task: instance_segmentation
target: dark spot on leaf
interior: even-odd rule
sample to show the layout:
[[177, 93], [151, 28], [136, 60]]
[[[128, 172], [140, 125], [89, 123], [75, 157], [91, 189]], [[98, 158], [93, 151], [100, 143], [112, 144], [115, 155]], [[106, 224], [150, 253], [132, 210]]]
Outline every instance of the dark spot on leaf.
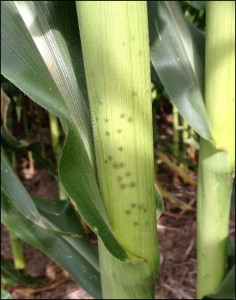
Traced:
[[134, 226], [137, 226], [138, 224], [138, 222], [134, 222]]
[[128, 119], [128, 122], [132, 123], [130, 122], [132, 122], [132, 118], [130, 116]]
[[122, 181], [123, 177], [122, 176], [118, 176], [117, 179], [118, 182]]
[[119, 163], [115, 162], [114, 161], [113, 166], [114, 168], [118, 168], [119, 167]]
[[120, 133], [123, 131], [120, 129], [118, 129], [117, 132]]
[[114, 168], [120, 168], [124, 167], [124, 163], [122, 162], [114, 162], [113, 165]]
[[130, 210], [126, 210], [125, 213], [127, 214], [131, 214], [131, 211]]

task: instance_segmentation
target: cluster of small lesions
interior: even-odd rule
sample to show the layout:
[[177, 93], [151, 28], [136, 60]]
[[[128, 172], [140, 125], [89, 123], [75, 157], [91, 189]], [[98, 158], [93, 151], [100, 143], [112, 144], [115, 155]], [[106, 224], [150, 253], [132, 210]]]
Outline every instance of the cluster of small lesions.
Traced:
[[[130, 216], [131, 217], [133, 213], [135, 217], [137, 214], [137, 210], [141, 211], [145, 214], [147, 211], [147, 207], [143, 204], [141, 204], [131, 203], [129, 207], [125, 210], [125, 214]], [[138, 226], [140, 223], [140, 221], [138, 220], [134, 220], [133, 224], [134, 226]], [[145, 221], [144, 225], [148, 227], [149, 221]], [[143, 218], [142, 219], [143, 221]]]
[[132, 181], [132, 179], [128, 178], [132, 175], [131, 174], [130, 172], [125, 172], [124, 175], [118, 175], [116, 179], [119, 184], [119, 185], [121, 189], [130, 188], [134, 188], [136, 184], [134, 183], [136, 182]]
[[[118, 174], [116, 178], [116, 181], [121, 189], [132, 188], [136, 187], [135, 186], [135, 182], [136, 181], [132, 180], [131, 172], [125, 170], [126, 165], [125, 162], [119, 161], [114, 160], [112, 156], [110, 155], [109, 155], [104, 159], [105, 164], [111, 164], [112, 167], [116, 170]], [[124, 149], [121, 147], [119, 147], [118, 150], [121, 151], [120, 148]]]
[[122, 114], [121, 113], [120, 118], [126, 120], [130, 123], [134, 122], [133, 121], [132, 117], [128, 116], [124, 115], [126, 114]]
[[[104, 158], [105, 165], [106, 164], [107, 164], [111, 166], [116, 170], [118, 174], [116, 178], [116, 181], [121, 189], [123, 190], [127, 188], [134, 188], [136, 184], [134, 180], [132, 180], [131, 172], [127, 171], [127, 167], [125, 162], [120, 159], [115, 158], [110, 154]], [[127, 116], [123, 113], [118, 117], [123, 120], [129, 122], [127, 123], [132, 123], [133, 121], [132, 117], [128, 116]], [[118, 155], [116, 156], [119, 156], [119, 152], [121, 154], [125, 151], [125, 147], [122, 145], [118, 145], [117, 148], [118, 152], [117, 150]], [[107, 129], [105, 131], [105, 135], [106, 137], [110, 137], [112, 132]], [[121, 128], [117, 128], [115, 133], [122, 134], [122, 130]], [[104, 121], [105, 123], [109, 123], [109, 119], [105, 117]]]

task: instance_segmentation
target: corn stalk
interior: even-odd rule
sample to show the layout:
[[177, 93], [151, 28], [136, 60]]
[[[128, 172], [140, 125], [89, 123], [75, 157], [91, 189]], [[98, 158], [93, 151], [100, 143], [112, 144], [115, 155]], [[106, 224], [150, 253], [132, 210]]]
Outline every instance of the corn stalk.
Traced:
[[77, 1], [77, 9], [83, 54], [95, 143], [97, 171], [100, 190], [112, 228], [117, 239], [132, 258], [132, 262], [122, 262], [110, 254], [104, 246], [101, 240], [99, 240], [99, 251], [103, 296], [107, 298], [137, 299], [139, 298], [150, 299], [154, 297], [155, 278], [157, 270], [158, 258], [154, 193], [154, 176], [151, 97], [147, 16], [146, 2], [109, 2], [97, 1], [93, 2]]
[[234, 131], [235, 117], [235, 41], [235, 1], [208, 1], [207, 6], [206, 45], [206, 62], [205, 103], [215, 142], [213, 145], [205, 140], [201, 139], [200, 148], [198, 199], [197, 217], [198, 221], [197, 227], [198, 267], [197, 295], [199, 299], [208, 294], [213, 293], [222, 281], [225, 275], [226, 267], [226, 246], [228, 235], [228, 228], [230, 205], [230, 198], [232, 187], [232, 177], [235, 165], [235, 135]]

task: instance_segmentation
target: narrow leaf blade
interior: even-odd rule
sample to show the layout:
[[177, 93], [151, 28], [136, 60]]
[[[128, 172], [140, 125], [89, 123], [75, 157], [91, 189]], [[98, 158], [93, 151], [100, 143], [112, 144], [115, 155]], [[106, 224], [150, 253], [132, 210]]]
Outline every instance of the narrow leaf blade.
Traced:
[[183, 118], [193, 127], [196, 132], [204, 138], [211, 141], [213, 140], [205, 108], [203, 102], [203, 67], [192, 36], [186, 22], [183, 17], [180, 9], [175, 1], [157, 1], [148, 3], [149, 13], [149, 24], [151, 51], [151, 59], [154, 67], [166, 90], [174, 102]]
[[66, 238], [59, 235], [54, 232], [49, 232], [36, 225], [30, 220], [25, 218], [15, 207], [4, 194], [2, 194], [1, 201], [2, 223], [7, 227], [15, 232], [18, 237], [43, 252], [53, 260], [69, 272], [72, 277], [86, 290], [93, 296], [96, 298], [101, 299], [100, 279], [99, 272], [81, 255], [73, 244], [73, 238]]

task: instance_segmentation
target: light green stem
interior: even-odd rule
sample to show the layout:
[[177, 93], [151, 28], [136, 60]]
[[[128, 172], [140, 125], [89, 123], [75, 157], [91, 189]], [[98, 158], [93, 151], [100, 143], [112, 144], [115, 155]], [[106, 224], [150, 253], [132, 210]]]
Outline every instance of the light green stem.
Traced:
[[9, 230], [10, 238], [10, 243], [13, 257], [14, 265], [16, 269], [24, 269], [25, 267], [25, 260], [23, 255], [22, 246], [20, 241], [13, 231], [11, 230]]
[[157, 270], [158, 256], [154, 191], [154, 176], [152, 114], [150, 67], [146, 2], [112, 1], [108, 2], [102, 1], [77, 1], [77, 9], [83, 53], [95, 142], [97, 169], [99, 184], [105, 207], [115, 235], [127, 252], [132, 255], [136, 263], [122, 262], [117, 260], [110, 254], [99, 239], [100, 260], [103, 298], [141, 299], [150, 299], [154, 297], [155, 278]]
[[235, 120], [235, 1], [207, 1], [206, 46], [206, 70], [205, 101], [210, 123], [215, 141], [214, 145], [202, 139], [200, 143], [200, 153], [198, 181], [197, 234], [198, 268], [197, 291], [197, 298], [200, 299], [205, 295], [213, 293], [223, 279], [226, 271], [226, 245], [228, 234], [228, 228], [230, 204], [230, 198], [232, 186], [232, 174], [234, 170], [235, 158], [235, 136], [234, 132]]
[[[50, 127], [52, 142], [52, 146], [56, 160], [57, 164], [59, 163], [61, 149], [59, 141], [60, 133], [58, 122], [58, 117], [51, 113], [49, 113], [49, 119]], [[58, 178], [59, 197], [59, 199], [67, 199], [67, 195], [63, 186], [60, 180]]]
[[[21, 243], [19, 239], [12, 230], [9, 230], [9, 235], [11, 248], [13, 257], [14, 265], [16, 269], [24, 269], [25, 267], [25, 261], [24, 257]], [[13, 152], [12, 155], [12, 165], [15, 172], [17, 171], [17, 165], [15, 152]]]
[[173, 107], [172, 111], [173, 113], [173, 148], [175, 157], [178, 158], [179, 156], [179, 115], [178, 110], [174, 103], [172, 103]]

